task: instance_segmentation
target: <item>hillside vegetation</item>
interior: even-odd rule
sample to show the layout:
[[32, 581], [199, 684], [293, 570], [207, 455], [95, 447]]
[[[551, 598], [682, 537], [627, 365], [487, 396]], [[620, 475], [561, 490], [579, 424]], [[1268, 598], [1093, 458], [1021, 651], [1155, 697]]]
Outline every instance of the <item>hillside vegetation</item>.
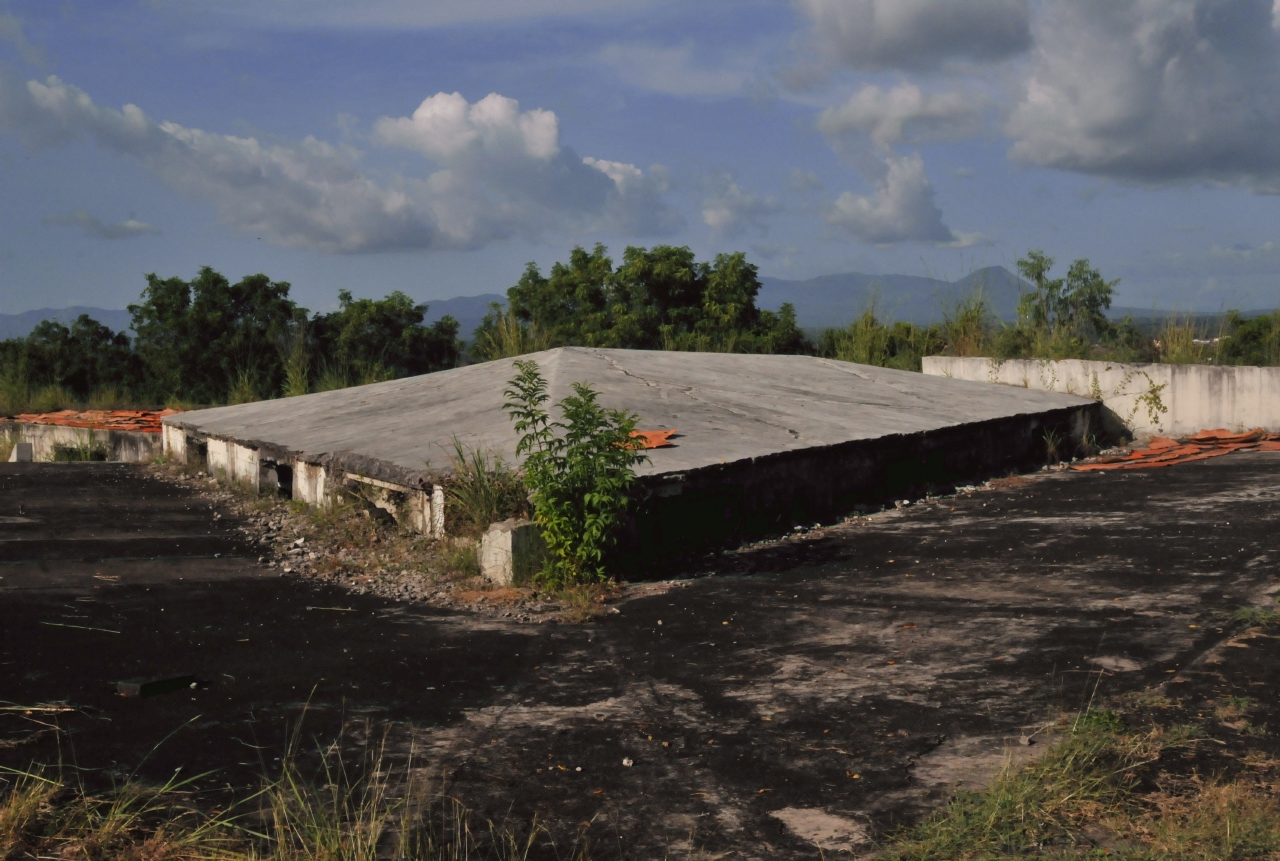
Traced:
[[757, 267], [740, 251], [699, 262], [685, 246], [627, 247], [618, 266], [598, 243], [591, 251], [578, 247], [545, 275], [532, 263], [506, 294], [506, 304], [492, 303], [467, 348], [451, 315], [425, 324], [428, 307], [397, 291], [375, 301], [340, 291], [338, 311], [314, 315], [289, 298], [290, 285], [256, 273], [235, 283], [207, 266], [189, 281], [149, 275], [137, 304], [129, 306], [132, 334], [115, 331], [84, 314], [69, 325], [46, 319], [26, 337], [0, 341], [0, 415], [74, 407], [173, 406], [228, 404], [342, 388], [569, 345], [667, 350], [803, 354], [916, 371], [925, 355], [1106, 359], [1110, 361], [1280, 365], [1280, 312], [1247, 318], [1235, 311], [1216, 318], [1171, 317], [1143, 322], [1108, 319], [1117, 280], [1108, 281], [1086, 260], [1075, 260], [1061, 277], [1052, 277], [1054, 259], [1034, 249], [1016, 264], [1029, 289], [1019, 297], [1013, 321], [996, 315], [982, 278], [969, 279], [968, 294], [943, 297], [942, 322], [929, 324], [886, 319], [887, 298], [870, 293], [863, 311], [850, 325], [805, 333], [789, 303], [772, 312], [758, 307], [762, 286]]

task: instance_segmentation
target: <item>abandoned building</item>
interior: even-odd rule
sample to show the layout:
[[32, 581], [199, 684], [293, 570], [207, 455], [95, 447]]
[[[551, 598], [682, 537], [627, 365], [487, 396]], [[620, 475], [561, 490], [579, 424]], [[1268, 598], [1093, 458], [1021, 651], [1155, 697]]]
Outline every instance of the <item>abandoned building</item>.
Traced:
[[[636, 413], [641, 430], [674, 430], [670, 446], [652, 449], [637, 470], [635, 520], [627, 541], [649, 556], [674, 554], [820, 520], [861, 506], [874, 505], [1044, 463], [1047, 440], [1077, 441], [1098, 423], [1097, 402], [1071, 395], [957, 380], [805, 356], [664, 352], [564, 347], [522, 357], [537, 362], [548, 383], [551, 411], [577, 381], [592, 386], [603, 405]], [[515, 466], [517, 437], [503, 405], [515, 360], [508, 359], [342, 390], [171, 415], [164, 419], [165, 452], [204, 466], [212, 475], [322, 506], [343, 488], [362, 485], [404, 524], [435, 537], [444, 535], [444, 486], [450, 474], [455, 440], [467, 450], [481, 449]]]

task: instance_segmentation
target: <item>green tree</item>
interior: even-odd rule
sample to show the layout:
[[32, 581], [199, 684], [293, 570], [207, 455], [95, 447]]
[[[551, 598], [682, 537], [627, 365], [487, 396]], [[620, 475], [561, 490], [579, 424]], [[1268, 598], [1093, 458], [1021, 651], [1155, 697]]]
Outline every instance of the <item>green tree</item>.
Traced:
[[287, 282], [273, 282], [264, 274], [246, 276], [234, 285], [207, 265], [190, 283], [176, 277], [163, 280], [150, 273], [139, 304], [129, 306], [136, 335], [134, 346], [145, 372], [146, 394], [153, 400], [162, 401], [174, 395], [201, 403], [225, 402], [233, 387], [242, 393], [247, 388], [261, 398], [280, 391], [285, 374], [280, 345], [288, 341], [290, 327], [307, 313], [288, 298], [290, 286]]
[[56, 386], [64, 388], [80, 399], [86, 399], [97, 390], [110, 387], [126, 390], [134, 389], [139, 381], [138, 368], [127, 334], [113, 331], [87, 315], [81, 315], [69, 326], [48, 319], [39, 323], [26, 339], [25, 348], [27, 367], [34, 369], [30, 384], [37, 386]]
[[1115, 287], [1120, 280], [1105, 281], [1098, 270], [1092, 267], [1087, 259], [1079, 259], [1072, 263], [1065, 278], [1051, 279], [1047, 276], [1055, 261], [1041, 250], [1031, 250], [1026, 257], [1016, 261], [1019, 272], [1032, 283], [1033, 290], [1024, 295], [1019, 306], [1019, 316], [1031, 329], [1065, 333], [1082, 337], [1101, 337], [1110, 332], [1110, 324], [1104, 313], [1111, 305]]
[[[718, 255], [713, 262], [698, 262], [688, 247], [656, 246], [651, 249], [628, 246], [616, 271], [603, 245], [597, 244], [591, 252], [575, 247], [567, 264], [556, 263], [547, 278], [531, 263], [518, 283], [509, 290], [507, 308], [494, 307], [475, 333], [476, 355], [484, 360], [506, 355], [522, 344], [554, 346], [572, 345], [644, 349], [703, 350], [798, 353], [811, 350], [795, 321], [794, 309], [786, 305], [777, 313], [759, 310], [755, 304], [760, 286], [757, 267], [740, 252]], [[512, 330], [513, 320], [522, 328], [518, 333]]]
[[504, 406], [521, 436], [516, 455], [525, 457], [521, 470], [550, 559], [539, 578], [548, 585], [560, 586], [606, 580], [606, 555], [614, 545], [629, 499], [628, 492], [635, 480], [634, 466], [648, 459], [630, 438], [637, 418], [626, 411], [603, 408], [597, 401], [597, 393], [584, 383], [573, 383], [573, 393], [558, 404], [563, 421], [551, 421], [545, 408], [548, 387], [535, 361], [516, 361], [517, 374], [504, 394], [509, 400]]
[[424, 304], [416, 304], [404, 293], [396, 291], [379, 300], [363, 298], [355, 299], [350, 291], [342, 290], [339, 294], [340, 309], [327, 315], [317, 315], [311, 323], [311, 332], [315, 342], [315, 354], [336, 365], [353, 382], [367, 382], [418, 375], [455, 366], [459, 355], [458, 323], [452, 316], [446, 316], [429, 327], [421, 324], [429, 307]]

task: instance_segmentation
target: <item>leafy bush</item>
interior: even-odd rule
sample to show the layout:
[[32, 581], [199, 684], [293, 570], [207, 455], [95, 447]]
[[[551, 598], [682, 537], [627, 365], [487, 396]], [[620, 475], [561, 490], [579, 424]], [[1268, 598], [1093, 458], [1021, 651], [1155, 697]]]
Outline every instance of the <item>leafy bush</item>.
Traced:
[[629, 498], [628, 492], [635, 479], [633, 467], [647, 458], [630, 438], [637, 418], [625, 411], [606, 409], [597, 403], [597, 393], [584, 383], [573, 383], [574, 394], [557, 403], [564, 421], [552, 422], [543, 406], [548, 399], [547, 385], [535, 361], [514, 363], [518, 373], [504, 393], [510, 400], [504, 405], [521, 437], [516, 454], [526, 456], [522, 469], [534, 508], [534, 520], [540, 527], [548, 552], [548, 562], [538, 579], [552, 587], [606, 580], [605, 555], [615, 542]]

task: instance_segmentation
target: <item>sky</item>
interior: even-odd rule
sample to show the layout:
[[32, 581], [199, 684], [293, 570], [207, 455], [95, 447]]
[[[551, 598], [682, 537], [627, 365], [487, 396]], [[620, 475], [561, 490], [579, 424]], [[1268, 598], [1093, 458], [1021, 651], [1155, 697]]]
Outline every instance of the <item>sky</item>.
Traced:
[[400, 290], [420, 301], [506, 291], [531, 261], [546, 269], [577, 245], [605, 244], [617, 259], [627, 245], [686, 244], [702, 258], [741, 249], [768, 276], [797, 279], [851, 271], [956, 278], [1040, 248], [1066, 266], [1085, 257], [1118, 285], [1116, 304], [1173, 311], [1280, 308], [1280, 0], [328, 0], [0, 0], [0, 312], [85, 305], [119, 309], [138, 298], [148, 273], [191, 278], [206, 264], [234, 279], [260, 271], [293, 285], [293, 296], [311, 310], [331, 310], [342, 288], [364, 297]]

